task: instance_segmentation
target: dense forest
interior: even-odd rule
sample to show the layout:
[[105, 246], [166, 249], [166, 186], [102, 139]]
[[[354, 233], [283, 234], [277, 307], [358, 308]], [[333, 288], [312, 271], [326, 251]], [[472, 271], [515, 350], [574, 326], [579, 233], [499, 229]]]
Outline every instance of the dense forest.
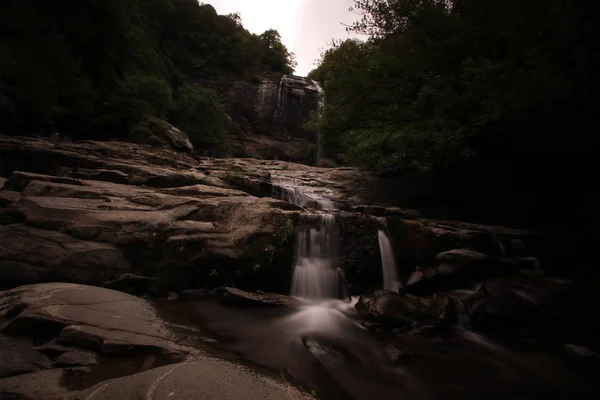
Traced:
[[249, 79], [270, 72], [292, 73], [295, 60], [282, 43], [278, 31], [270, 30], [260, 35], [252, 34], [243, 27], [239, 15], [220, 16], [211, 5], [190, 0], [67, 0], [56, 2], [41, 0], [4, 0], [0, 14], [0, 132], [15, 134], [21, 133], [46, 135], [57, 132], [76, 138], [125, 139], [141, 142], [160, 140], [151, 133], [167, 121], [184, 130], [199, 149], [223, 149], [226, 145], [226, 116], [214, 91], [198, 83], [201, 76], [214, 75]]
[[356, 164], [388, 174], [426, 173], [433, 177], [437, 201], [453, 211], [441, 215], [548, 228], [564, 218], [574, 223], [592, 208], [590, 187], [580, 183], [591, 171], [591, 138], [598, 130], [597, 103], [599, 88], [600, 57], [596, 43], [598, 35], [597, 3], [560, 0], [396, 0], [354, 0], [354, 10], [362, 17], [347, 29], [367, 40], [351, 39], [336, 43], [324, 53], [320, 65], [308, 75], [323, 82], [327, 96], [326, 109], [312, 118], [309, 125], [325, 134], [327, 156], [342, 162]]

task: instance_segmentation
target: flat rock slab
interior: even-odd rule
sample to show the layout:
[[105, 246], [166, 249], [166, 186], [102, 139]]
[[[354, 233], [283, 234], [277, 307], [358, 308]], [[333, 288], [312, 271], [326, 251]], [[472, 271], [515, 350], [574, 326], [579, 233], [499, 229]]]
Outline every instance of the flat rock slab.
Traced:
[[294, 308], [297, 308], [303, 305], [303, 302], [299, 300], [289, 296], [270, 293], [258, 292], [248, 292], [235, 288], [225, 287], [215, 291], [221, 303], [225, 305], [241, 307], [274, 306]]
[[104, 382], [83, 392], [70, 395], [66, 398], [70, 400], [80, 400], [89, 399], [100, 400], [129, 399], [142, 398], [146, 399], [211, 400], [217, 399], [274, 400], [291, 400], [312, 399], [313, 397], [296, 389], [290, 385], [282, 381], [262, 375], [248, 368], [213, 358], [204, 358], [200, 360], [162, 367], [127, 377]]
[[40, 332], [55, 337], [58, 344], [83, 348], [106, 353], [158, 353], [175, 356], [183, 356], [195, 353], [194, 349], [183, 347], [175, 343], [184, 337], [172, 332], [158, 316], [154, 308], [144, 300], [121, 292], [90, 286], [60, 283], [43, 284], [23, 286], [4, 292], [0, 298], [0, 332], [21, 335], [37, 336]]

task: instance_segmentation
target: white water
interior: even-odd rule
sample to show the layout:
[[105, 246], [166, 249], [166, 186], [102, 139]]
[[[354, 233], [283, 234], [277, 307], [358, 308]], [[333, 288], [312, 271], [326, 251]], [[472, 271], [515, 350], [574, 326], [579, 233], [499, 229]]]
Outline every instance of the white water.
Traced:
[[383, 288], [389, 290], [398, 292], [402, 286], [397, 274], [396, 263], [390, 239], [383, 229], [378, 229], [378, 236], [383, 272]]
[[335, 269], [334, 265], [338, 255], [338, 247], [339, 237], [334, 215], [325, 213], [302, 214], [296, 232], [296, 259], [293, 276], [291, 292], [293, 296], [311, 299], [339, 298], [346, 296], [343, 277], [339, 270]]
[[[339, 236], [334, 214], [319, 211], [301, 215], [296, 229], [295, 256], [295, 261], [291, 291], [292, 296], [311, 299], [344, 298], [348, 296], [345, 280], [342, 271], [334, 267], [338, 257]], [[279, 184], [273, 186], [273, 196], [296, 205], [313, 210], [336, 210], [333, 202], [322, 197], [317, 194], [304, 191], [296, 186]]]
[[280, 199], [304, 208], [320, 210], [335, 210], [336, 208], [332, 201], [322, 198], [317, 194], [304, 191], [295, 186], [281, 185], [274, 184], [273, 189], [273, 197]]

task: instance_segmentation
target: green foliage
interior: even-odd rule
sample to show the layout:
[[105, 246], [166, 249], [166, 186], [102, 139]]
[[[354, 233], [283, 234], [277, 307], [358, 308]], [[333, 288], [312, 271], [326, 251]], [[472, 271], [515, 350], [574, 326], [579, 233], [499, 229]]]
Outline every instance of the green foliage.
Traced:
[[209, 150], [216, 150], [222, 155], [226, 155], [228, 151], [226, 132], [227, 122], [225, 112], [219, 101], [217, 94], [212, 90], [193, 83], [188, 83], [183, 85], [178, 89], [175, 104], [171, 113], [171, 119], [175, 125], [188, 134], [189, 138], [198, 152]]
[[219, 16], [211, 5], [199, 3], [195, 0], [90, 0], [51, 2], [41, 0], [4, 1], [0, 15], [0, 132], [47, 134], [58, 131], [77, 138], [104, 138], [123, 139], [140, 134], [149, 118], [168, 120], [189, 133], [192, 141], [202, 151], [214, 151], [226, 155], [226, 115], [218, 100], [216, 93], [202, 86], [200, 77], [210, 76], [216, 79], [232, 76], [250, 78], [273, 72], [293, 72], [293, 57], [282, 44], [278, 32], [271, 30], [262, 35], [251, 34], [243, 26], [239, 15]]
[[441, 171], [475, 160], [496, 159], [499, 163], [526, 162], [528, 157], [547, 158], [554, 153], [577, 152], [584, 137], [572, 138], [566, 143], [558, 139], [569, 127], [582, 125], [585, 121], [597, 125], [590, 104], [594, 103], [598, 88], [599, 53], [589, 46], [598, 28], [590, 15], [596, 15], [592, 4], [575, 8], [571, 1], [465, 0], [458, 1], [434, 0], [354, 0], [355, 7], [364, 17], [349, 30], [370, 36], [364, 43], [353, 39], [336, 43], [324, 53], [321, 64], [308, 76], [323, 82], [327, 95], [327, 106], [322, 116], [311, 121], [312, 128], [325, 134], [326, 154], [341, 154], [344, 161], [379, 170], [433, 169]]

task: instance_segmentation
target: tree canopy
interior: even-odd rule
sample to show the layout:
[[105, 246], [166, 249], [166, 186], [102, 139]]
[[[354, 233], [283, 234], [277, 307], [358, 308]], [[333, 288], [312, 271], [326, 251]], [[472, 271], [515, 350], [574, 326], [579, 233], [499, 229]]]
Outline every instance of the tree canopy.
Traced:
[[589, 150], [590, 130], [597, 131], [596, 98], [599, 88], [600, 56], [594, 38], [598, 36], [597, 3], [561, 0], [354, 0], [354, 10], [362, 17], [348, 30], [366, 36], [364, 41], [352, 39], [336, 43], [324, 53], [320, 64], [309, 76], [323, 82], [327, 96], [327, 106], [313, 126], [325, 135], [329, 157], [379, 171], [433, 171], [448, 189], [472, 193], [466, 186], [491, 181], [496, 188], [502, 187], [510, 193], [501, 196], [511, 197], [514, 193], [530, 193], [530, 199], [551, 195], [553, 183], [572, 188], [562, 174], [568, 170], [576, 174]]
[[217, 96], [209, 87], [198, 87], [198, 77], [212, 74], [222, 77], [250, 78], [271, 72], [292, 73], [294, 66], [293, 55], [285, 48], [277, 31], [268, 31], [261, 35], [252, 34], [244, 28], [239, 15], [219, 15], [211, 5], [199, 3], [195, 0], [68, 0], [57, 2], [41, 0], [5, 0], [0, 15], [0, 131], [11, 134], [25, 133], [42, 134], [57, 131], [79, 138], [126, 138], [151, 117], [176, 123], [185, 128], [198, 145], [222, 148], [225, 135], [225, 117]]

